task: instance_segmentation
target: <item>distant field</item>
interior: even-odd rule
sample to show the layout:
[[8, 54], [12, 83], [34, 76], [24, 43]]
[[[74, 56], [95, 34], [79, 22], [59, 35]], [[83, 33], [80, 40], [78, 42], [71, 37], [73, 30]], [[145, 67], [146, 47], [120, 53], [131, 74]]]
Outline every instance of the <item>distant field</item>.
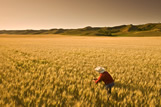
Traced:
[[[96, 37], [74, 36], [50, 35], [0, 35], [0, 107], [9, 106], [32, 106], [30, 107], [41, 106], [82, 106], [84, 107], [89, 106], [101, 107], [113, 106], [123, 106], [121, 107], [130, 106], [161, 106], [161, 37]], [[93, 69], [98, 66], [102, 66], [105, 67], [115, 80], [116, 85], [112, 90], [112, 94], [109, 100], [107, 100], [106, 91], [103, 83], [97, 84], [93, 83], [92, 79], [97, 77], [100, 75]]]

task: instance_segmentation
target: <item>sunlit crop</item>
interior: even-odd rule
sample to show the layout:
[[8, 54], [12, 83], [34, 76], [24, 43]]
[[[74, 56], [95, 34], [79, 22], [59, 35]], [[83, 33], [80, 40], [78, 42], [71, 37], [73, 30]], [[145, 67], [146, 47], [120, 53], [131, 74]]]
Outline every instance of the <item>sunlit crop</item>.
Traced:
[[[134, 37], [130, 38], [112, 37], [114, 38], [104, 37], [91, 37], [57, 36], [50, 35], [46, 37], [41, 35], [36, 37], [28, 36], [16, 37], [12, 36], [0, 37], [0, 106], [29, 106], [33, 107], [38, 106], [66, 106], [64, 107], [73, 106], [78, 106], [87, 107], [92, 106], [96, 107], [119, 106], [125, 107], [126, 106], [161, 106], [161, 38], [144, 38]], [[100, 75], [93, 69], [98, 66], [103, 66], [112, 76], [115, 80], [115, 84], [111, 96], [107, 100], [107, 93], [103, 83], [95, 84], [92, 80]]]

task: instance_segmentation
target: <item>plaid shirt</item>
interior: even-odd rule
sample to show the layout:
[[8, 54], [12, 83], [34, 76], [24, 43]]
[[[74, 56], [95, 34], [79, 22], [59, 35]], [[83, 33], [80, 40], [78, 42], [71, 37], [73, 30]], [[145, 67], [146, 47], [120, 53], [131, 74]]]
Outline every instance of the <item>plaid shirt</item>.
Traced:
[[113, 78], [111, 76], [108, 72], [104, 72], [102, 73], [101, 73], [99, 77], [95, 82], [97, 84], [99, 82], [103, 81], [106, 85], [111, 83], [114, 82]]

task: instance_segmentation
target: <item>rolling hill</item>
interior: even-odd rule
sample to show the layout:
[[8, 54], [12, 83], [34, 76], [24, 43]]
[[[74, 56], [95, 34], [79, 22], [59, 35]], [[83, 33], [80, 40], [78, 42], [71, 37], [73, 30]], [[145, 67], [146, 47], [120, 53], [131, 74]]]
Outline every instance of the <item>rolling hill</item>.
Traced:
[[152, 36], [161, 36], [161, 23], [147, 23], [149, 24], [135, 25], [123, 25], [111, 27], [94, 27], [88, 26], [84, 28], [74, 29], [59, 29], [41, 30], [0, 30], [0, 34], [55, 34], [72, 35], [89, 36], [122, 36], [135, 37]]

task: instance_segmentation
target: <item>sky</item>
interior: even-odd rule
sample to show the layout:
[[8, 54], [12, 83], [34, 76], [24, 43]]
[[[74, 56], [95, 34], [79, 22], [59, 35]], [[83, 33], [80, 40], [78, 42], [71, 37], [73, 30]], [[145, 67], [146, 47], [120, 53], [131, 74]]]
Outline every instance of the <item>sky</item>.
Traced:
[[44, 29], [63, 28], [67, 29], [74, 28], [82, 28], [87, 26], [98, 27], [109, 27], [127, 24], [132, 24], [136, 25], [139, 24], [152, 23], [156, 23], [161, 22], [161, 0], [0, 0], [0, 30], [11, 30], [34, 29]]

